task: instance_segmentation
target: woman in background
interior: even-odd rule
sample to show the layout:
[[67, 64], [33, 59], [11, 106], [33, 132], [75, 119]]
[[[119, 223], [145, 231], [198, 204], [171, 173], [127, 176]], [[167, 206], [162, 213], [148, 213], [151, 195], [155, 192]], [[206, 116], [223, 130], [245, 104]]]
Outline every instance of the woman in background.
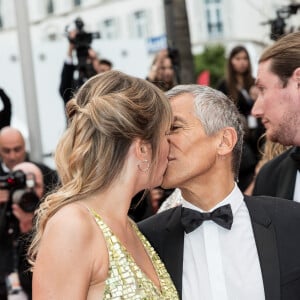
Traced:
[[33, 268], [33, 299], [91, 299], [178, 299], [177, 293], [168, 273], [154, 250], [127, 215], [132, 197], [139, 191], [160, 185], [166, 168], [169, 147], [166, 136], [171, 124], [171, 110], [168, 100], [160, 90], [145, 80], [132, 77], [116, 71], [109, 71], [89, 79], [80, 89], [75, 98], [68, 103], [67, 108], [69, 119], [69, 126], [58, 145], [56, 153], [56, 162], [62, 185], [56, 192], [48, 196], [38, 210], [34, 239], [29, 252]]
[[146, 79], [154, 84], [160, 88], [161, 90], [166, 91], [172, 88], [177, 83], [175, 66], [173, 65], [173, 61], [170, 55], [169, 54], [169, 50], [167, 49], [163, 49], [158, 52], [155, 56], [152, 64], [150, 70]]
[[236, 46], [230, 51], [229, 57], [227, 61], [227, 65], [225, 77], [219, 84], [217, 89], [218, 89], [231, 98], [236, 104], [240, 112], [247, 118], [251, 113], [251, 109], [253, 105], [253, 101], [249, 94], [250, 88], [254, 85], [255, 81], [254, 77], [252, 75], [252, 69], [249, 54], [247, 50], [244, 46]]
[[264, 132], [264, 128], [259, 120], [258, 120], [251, 115], [251, 110], [255, 100], [253, 97], [255, 89], [255, 80], [252, 74], [252, 68], [249, 54], [247, 50], [244, 46], [238, 45], [232, 49], [228, 57], [225, 77], [219, 84], [217, 88], [232, 99], [243, 116], [245, 121], [245, 135], [243, 152], [239, 176], [239, 180], [238, 184], [241, 190], [245, 191], [254, 178], [256, 165], [260, 158], [258, 143], [259, 138]]

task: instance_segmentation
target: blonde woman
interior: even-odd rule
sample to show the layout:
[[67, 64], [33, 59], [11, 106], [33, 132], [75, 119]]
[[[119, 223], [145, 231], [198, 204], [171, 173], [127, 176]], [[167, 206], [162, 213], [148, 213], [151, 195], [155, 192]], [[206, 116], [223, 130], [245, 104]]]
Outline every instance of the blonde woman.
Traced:
[[29, 252], [33, 268], [33, 299], [79, 299], [178, 299], [176, 290], [163, 264], [148, 242], [127, 215], [132, 197], [139, 191], [160, 185], [166, 168], [169, 148], [166, 136], [171, 124], [171, 110], [167, 99], [160, 90], [147, 81], [129, 76], [116, 71], [108, 71], [89, 80], [81, 87], [76, 96], [68, 105], [69, 126], [58, 145], [56, 153], [56, 162], [62, 185], [56, 192], [48, 196], [38, 211], [34, 238]]

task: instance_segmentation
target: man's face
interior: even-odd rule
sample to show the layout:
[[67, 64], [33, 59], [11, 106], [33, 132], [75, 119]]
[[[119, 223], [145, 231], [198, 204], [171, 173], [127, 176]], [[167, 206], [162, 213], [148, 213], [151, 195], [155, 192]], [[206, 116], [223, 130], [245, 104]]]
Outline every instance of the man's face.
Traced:
[[252, 113], [256, 118], [261, 118], [266, 130], [267, 137], [274, 142], [279, 142], [284, 145], [288, 145], [295, 144], [296, 135], [300, 125], [300, 102], [299, 91], [297, 88], [296, 83], [289, 79], [287, 86], [285, 88], [279, 77], [270, 71], [270, 60], [268, 60], [259, 64], [258, 73], [256, 84], [258, 88], [258, 96], [252, 109]]
[[10, 169], [13, 169], [14, 166], [24, 161], [26, 156], [25, 145], [23, 138], [18, 134], [13, 133], [10, 135], [6, 134], [0, 137], [0, 156], [5, 165]]
[[217, 155], [216, 151], [218, 143], [216, 136], [207, 136], [203, 128], [201, 123], [195, 114], [194, 105], [194, 97], [190, 94], [182, 94], [171, 99], [171, 104], [173, 112], [173, 119], [172, 128], [169, 137], [170, 149], [168, 166], [164, 178], [162, 186], [165, 188], [171, 188], [176, 187], [183, 188], [187, 186], [196, 179], [204, 178], [213, 172], [214, 167]]
[[111, 70], [111, 68], [108, 64], [100, 63], [99, 64], [99, 68], [97, 69], [98, 73], [101, 73]]

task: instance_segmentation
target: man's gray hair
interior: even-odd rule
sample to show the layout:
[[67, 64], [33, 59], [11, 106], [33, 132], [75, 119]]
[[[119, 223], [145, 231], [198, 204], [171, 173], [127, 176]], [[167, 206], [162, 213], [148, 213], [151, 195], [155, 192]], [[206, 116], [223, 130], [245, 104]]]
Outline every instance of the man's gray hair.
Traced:
[[233, 150], [232, 169], [237, 180], [239, 171], [243, 145], [244, 129], [243, 117], [242, 117], [233, 101], [221, 92], [209, 87], [195, 84], [188, 85], [178, 85], [165, 93], [169, 99], [184, 94], [191, 94], [194, 96], [195, 114], [199, 119], [203, 126], [205, 133], [210, 136], [215, 134], [225, 127], [233, 127], [237, 133], [237, 142]]

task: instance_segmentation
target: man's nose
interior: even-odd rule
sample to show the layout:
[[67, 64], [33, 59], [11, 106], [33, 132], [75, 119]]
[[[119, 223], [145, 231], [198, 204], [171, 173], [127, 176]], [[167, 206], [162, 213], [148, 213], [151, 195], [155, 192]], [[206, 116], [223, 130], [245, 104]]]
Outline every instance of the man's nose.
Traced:
[[17, 156], [17, 153], [14, 151], [10, 151], [8, 155], [9, 159], [11, 160], [15, 160]]
[[253, 116], [258, 118], [259, 117], [262, 115], [262, 110], [260, 97], [258, 96], [252, 108], [251, 113]]

